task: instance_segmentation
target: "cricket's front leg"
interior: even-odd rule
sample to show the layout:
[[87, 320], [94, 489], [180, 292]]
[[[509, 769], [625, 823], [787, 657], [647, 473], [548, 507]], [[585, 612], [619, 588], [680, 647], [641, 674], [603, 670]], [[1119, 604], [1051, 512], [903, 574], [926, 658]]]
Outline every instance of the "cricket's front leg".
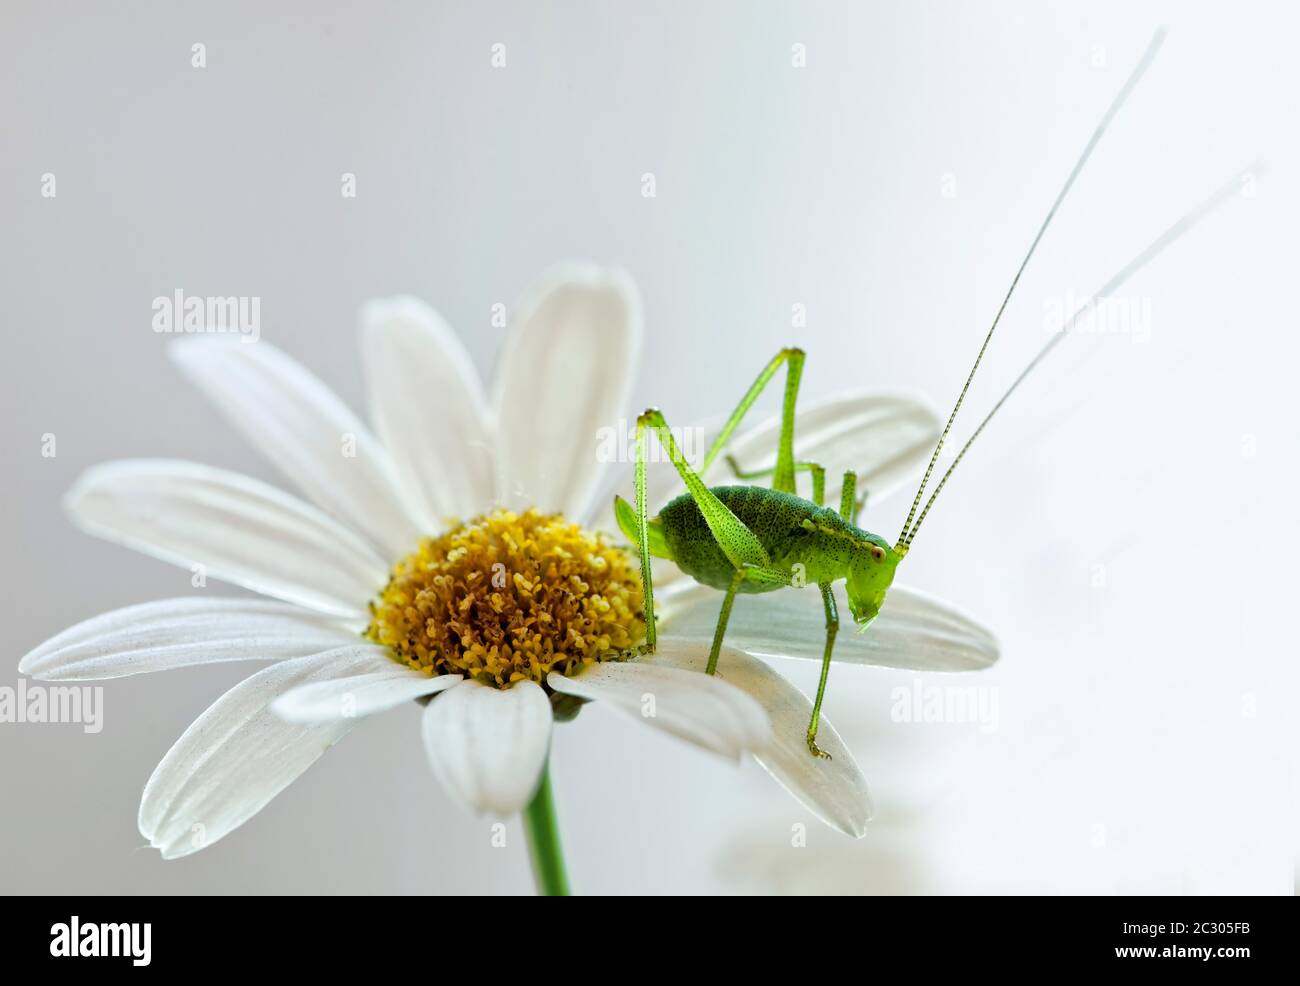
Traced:
[[846, 471], [843, 476], [841, 494], [840, 515], [851, 524], [856, 524], [858, 516], [867, 503], [868, 491], [863, 490], [860, 496], [856, 494], [857, 474], [851, 471]]

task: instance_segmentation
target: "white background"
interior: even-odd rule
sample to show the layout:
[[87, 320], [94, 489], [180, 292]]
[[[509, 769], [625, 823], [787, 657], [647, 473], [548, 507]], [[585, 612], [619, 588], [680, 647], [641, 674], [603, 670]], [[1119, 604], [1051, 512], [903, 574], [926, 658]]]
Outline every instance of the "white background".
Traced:
[[[150, 322], [152, 298], [172, 293], [260, 296], [263, 333], [363, 408], [354, 316], [364, 298], [400, 292], [425, 297], [455, 325], [486, 375], [505, 335], [488, 319], [551, 263], [577, 257], [626, 267], [643, 290], [648, 335], [634, 405], [658, 404], [680, 424], [730, 408], [761, 363], [785, 343], [807, 348], [806, 397], [862, 386], [913, 389], [946, 410], [1022, 252], [1083, 142], [1159, 23], [1172, 29], [1163, 54], [1102, 145], [1030, 269], [971, 399], [967, 428], [1045, 337], [1045, 313], [1069, 293], [1082, 298], [1191, 204], [1260, 156], [1271, 169], [1132, 283], [1125, 295], [1150, 306], [1149, 332], [1080, 335], [1061, 348], [971, 454], [899, 576], [961, 605], [999, 633], [1004, 659], [982, 677], [922, 682], [997, 687], [998, 725], [893, 723], [890, 694], [913, 674], [837, 668], [826, 707], [871, 780], [879, 818], [859, 844], [822, 827], [751, 765], [737, 770], [595, 706], [557, 733], [554, 771], [575, 886], [583, 892], [834, 890], [1292, 893], [1295, 872], [1296, 524], [1297, 16], [1280, 3], [339, 4], [7, 3], [0, 14], [2, 403], [5, 458], [0, 574], [8, 687], [22, 653], [63, 627], [107, 608], [189, 592], [189, 574], [75, 533], [57, 500], [85, 466], [125, 455], [189, 457], [279, 480], [172, 370]], [[416, 706], [367, 722], [246, 826], [197, 856], [166, 864], [142, 845], [134, 821], [142, 784], [174, 738], [246, 668], [223, 665], [107, 683], [104, 732], [90, 737], [75, 726], [0, 724], [0, 890], [78, 892], [516, 892], [530, 889], [521, 833], [512, 820], [505, 850], [436, 787], [419, 748]], [[892, 537], [907, 496], [871, 506], [864, 525]], [[358, 198], [340, 198], [341, 173], [357, 174]], [[45, 172], [57, 175], [57, 199], [40, 197]], [[207, 68], [190, 67], [193, 43], [206, 44]], [[57, 435], [57, 458], [41, 458], [43, 434]], [[506, 44], [507, 67], [489, 66], [494, 43]], [[808, 824], [808, 847], [790, 847], [796, 824]], [[792, 305], [806, 305], [808, 326], [791, 327]], [[811, 687], [815, 667], [782, 667]], [[807, 67], [791, 67], [793, 44], [806, 45]], [[641, 196], [644, 173], [656, 175], [657, 197]]]

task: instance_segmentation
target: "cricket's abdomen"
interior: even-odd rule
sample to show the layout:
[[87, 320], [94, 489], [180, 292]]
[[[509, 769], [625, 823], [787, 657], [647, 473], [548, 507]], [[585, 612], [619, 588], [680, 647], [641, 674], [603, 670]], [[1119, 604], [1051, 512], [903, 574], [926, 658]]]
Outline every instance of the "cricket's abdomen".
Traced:
[[[776, 568], [789, 573], [795, 564], [802, 564], [804, 580], [810, 584], [842, 578], [847, 573], [852, 541], [842, 535], [858, 531], [835, 512], [789, 493], [753, 486], [721, 486], [710, 490], [759, 538]], [[702, 584], [726, 591], [736, 571], [717, 543], [693, 498], [686, 493], [669, 502], [659, 513], [664, 535], [678, 568]], [[738, 589], [743, 593], [762, 593], [782, 586], [746, 580]], [[804, 521], [812, 521], [815, 529], [810, 531]], [[823, 532], [834, 531], [838, 536]]]

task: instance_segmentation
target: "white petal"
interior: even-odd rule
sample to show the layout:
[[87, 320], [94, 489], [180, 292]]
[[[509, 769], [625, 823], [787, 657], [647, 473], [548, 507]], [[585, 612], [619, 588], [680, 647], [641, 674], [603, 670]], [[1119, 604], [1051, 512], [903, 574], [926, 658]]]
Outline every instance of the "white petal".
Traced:
[[19, 664], [19, 671], [41, 680], [86, 680], [107, 679], [185, 666], [239, 660], [281, 660], [309, 655], [358, 642], [357, 633], [328, 618], [288, 604], [264, 600], [209, 597], [183, 597], [130, 606], [93, 617], [65, 630], [30, 651]]
[[145, 788], [138, 818], [139, 830], [166, 859], [183, 856], [210, 845], [249, 819], [302, 773], [351, 728], [355, 720], [345, 719], [322, 725], [287, 724], [269, 710], [276, 697], [305, 683], [331, 679], [372, 658], [371, 647], [354, 647], [277, 663], [249, 677], [222, 696], [185, 731], [155, 770]]
[[[826, 469], [825, 505], [838, 508], [844, 471], [858, 473], [857, 494], [869, 493], [868, 507], [896, 489], [900, 483], [924, 467], [941, 430], [941, 422], [928, 404], [914, 397], [887, 392], [857, 391], [802, 405], [796, 415], [794, 452], [797, 461], [815, 461]], [[725, 458], [730, 453], [745, 472], [774, 466], [780, 423], [778, 414], [737, 435], [703, 477], [709, 486], [748, 482], [770, 486], [770, 479], [737, 480]], [[648, 469], [647, 500], [655, 512], [670, 499], [686, 491], [675, 470], [665, 463], [652, 463]], [[683, 430], [682, 446], [697, 465], [714, 438], [722, 419]], [[630, 503], [633, 470], [629, 464], [620, 490]], [[798, 474], [801, 495], [811, 496], [811, 484], [806, 473]]]
[[507, 689], [499, 689], [470, 680], [432, 700], [423, 714], [422, 734], [432, 768], [448, 791], [477, 812], [507, 816], [522, 809], [534, 794], [548, 753], [552, 719], [550, 702], [542, 688], [532, 681], [521, 681]]
[[65, 506], [82, 530], [186, 568], [199, 564], [208, 576], [318, 610], [343, 616], [364, 617], [366, 602], [387, 582], [387, 566], [365, 543], [318, 510], [266, 484], [232, 472], [177, 460], [122, 460], [87, 469], [64, 499]]
[[[861, 838], [872, 812], [866, 782], [852, 755], [828, 720], [822, 716], [817, 737], [818, 747], [831, 755], [831, 759], [818, 759], [810, 753], [805, 739], [812, 706], [805, 695], [764, 663], [731, 647], [722, 648], [717, 672], [725, 681], [749, 694], [763, 707], [772, 725], [773, 743], [755, 758], [796, 798], [826, 823], [846, 834]], [[672, 649], [668, 640], [662, 640], [660, 653], [643, 660], [702, 671], [707, 661], [707, 651], [701, 655], [698, 649]]]
[[379, 441], [333, 392], [301, 365], [263, 340], [252, 344], [240, 340], [208, 337], [179, 340], [170, 349], [171, 355], [190, 380], [203, 391], [242, 434], [325, 511], [371, 538], [391, 560], [410, 552], [423, 530], [401, 498], [393, 467]]
[[[890, 589], [878, 618], [861, 634], [851, 621], [843, 582], [833, 586], [842, 622], [833, 651], [833, 661], [920, 671], [975, 671], [991, 666], [999, 657], [998, 643], [992, 632], [952, 605], [898, 583]], [[755, 655], [821, 660], [825, 638], [824, 615], [820, 593], [813, 587], [737, 597], [728, 626], [726, 643]], [[710, 639], [716, 625], [721, 596], [717, 591], [696, 587], [672, 594], [672, 604], [660, 629], [675, 636]]]
[[384, 651], [377, 655], [370, 668], [345, 677], [301, 686], [281, 696], [273, 703], [272, 711], [287, 722], [302, 723], [322, 723], [344, 718], [358, 718], [389, 710], [411, 700], [437, 693], [460, 682], [461, 675], [430, 676], [398, 663]]
[[489, 508], [495, 496], [494, 461], [487, 405], [479, 378], [464, 346], [437, 313], [418, 299], [400, 297], [369, 302], [363, 309], [362, 356], [376, 429], [390, 454], [408, 498], [420, 505], [427, 520], [440, 526], [451, 518], [463, 519]]
[[[678, 625], [680, 616], [705, 611], [709, 605], [715, 606], [714, 616], [716, 620], [723, 596], [718, 590], [703, 585], [678, 570], [679, 577], [661, 585], [658, 569], [655, 569], [655, 610], [660, 633], [670, 632]], [[705, 635], [701, 633], [681, 633], [682, 637], [693, 636], [704, 639]], [[702, 625], [696, 622], [698, 616], [693, 616], [690, 626], [695, 627]], [[711, 641], [712, 633], [711, 629], [707, 637]], [[666, 567], [672, 563], [665, 562]]]
[[529, 505], [580, 517], [599, 480], [598, 448], [602, 429], [624, 427], [632, 370], [640, 350], [641, 325], [640, 306], [634, 285], [625, 274], [593, 267], [570, 265], [552, 272], [520, 307], [514, 329], [505, 342], [493, 396], [498, 414], [498, 468], [502, 501], [511, 506]]
[[[771, 740], [771, 733], [764, 710], [748, 695], [718, 678], [665, 665], [632, 661], [591, 664], [571, 678], [552, 671], [547, 680], [553, 691], [606, 703], [639, 720], [722, 756], [738, 760], [743, 752], [763, 749]], [[683, 646], [708, 653], [708, 642], [665, 641], [660, 652], [675, 652]]]

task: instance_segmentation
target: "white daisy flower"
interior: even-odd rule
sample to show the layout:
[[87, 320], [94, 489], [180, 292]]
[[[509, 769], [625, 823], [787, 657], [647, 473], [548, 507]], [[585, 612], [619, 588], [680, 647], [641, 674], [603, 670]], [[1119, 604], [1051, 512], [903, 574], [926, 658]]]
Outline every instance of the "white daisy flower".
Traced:
[[[634, 285], [622, 274], [584, 266], [553, 271], [518, 308], [490, 400], [458, 338], [429, 306], [404, 298], [372, 303], [363, 310], [362, 357], [372, 404], [373, 432], [308, 370], [266, 342], [192, 337], [171, 350], [183, 373], [307, 496], [305, 501], [247, 476], [187, 461], [130, 459], [94, 467], [81, 477], [64, 501], [76, 524], [94, 534], [272, 598], [183, 597], [128, 607], [83, 621], [23, 657], [19, 670], [42, 680], [97, 680], [205, 663], [246, 660], [270, 662], [217, 700], [172, 746], [145, 787], [139, 830], [166, 859], [187, 855], [221, 838], [249, 819], [349, 731], [357, 719], [415, 700], [425, 703], [421, 732], [433, 771], [456, 797], [476, 811], [508, 816], [523, 809], [532, 837], [546, 839], [554, 825], [546, 767], [552, 723], [594, 699], [732, 760], [753, 753], [802, 803], [840, 830], [861, 836], [870, 812], [866, 784], [851, 754], [827, 722], [818, 738], [832, 760], [811, 758], [803, 738], [811, 703], [756, 655], [821, 658], [820, 601], [797, 591], [762, 597], [762, 606], [739, 605], [717, 675], [703, 675], [718, 595], [664, 575], [658, 653], [626, 660], [643, 638], [640, 582], [633, 554], [594, 529], [609, 527], [612, 476], [595, 451], [598, 432], [623, 415], [642, 334]], [[799, 455], [858, 469], [873, 498], [923, 462], [939, 426], [927, 407], [902, 395], [860, 394], [830, 400], [798, 416]], [[835, 657], [842, 662], [947, 670], [983, 668], [997, 658], [989, 632], [941, 603], [896, 585], [871, 634], [843, 636]], [[776, 445], [771, 421], [736, 439], [734, 455], [750, 468]], [[674, 492], [665, 467], [657, 499]], [[563, 871], [538, 878], [563, 890]], [[645, 695], [655, 696], [655, 715], [642, 714]]]

